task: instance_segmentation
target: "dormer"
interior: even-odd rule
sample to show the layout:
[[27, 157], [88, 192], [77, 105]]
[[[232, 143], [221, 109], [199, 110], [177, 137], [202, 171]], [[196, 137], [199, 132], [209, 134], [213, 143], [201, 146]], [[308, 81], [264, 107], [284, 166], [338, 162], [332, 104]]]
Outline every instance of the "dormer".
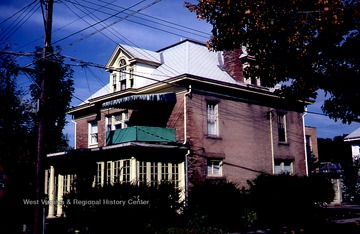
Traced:
[[138, 78], [141, 76], [146, 76], [152, 73], [157, 67], [161, 65], [160, 59], [160, 55], [158, 53], [134, 47], [123, 45], [118, 45], [109, 60], [106, 66], [110, 74], [110, 78], [109, 82], [110, 86], [110, 91], [115, 92], [120, 91], [131, 88], [137, 88], [142, 86], [144, 82], [144, 78]]

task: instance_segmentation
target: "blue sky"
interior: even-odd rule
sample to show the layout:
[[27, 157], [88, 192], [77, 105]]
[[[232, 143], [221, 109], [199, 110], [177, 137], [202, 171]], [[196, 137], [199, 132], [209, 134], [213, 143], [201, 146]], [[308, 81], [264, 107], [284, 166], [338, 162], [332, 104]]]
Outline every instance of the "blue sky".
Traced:
[[[210, 37], [211, 25], [197, 19], [195, 14], [189, 12], [183, 6], [184, 0], [140, 0], [56, 0], [54, 6], [52, 43], [63, 48], [61, 54], [104, 66], [118, 43], [131, 45], [150, 50], [157, 50], [177, 42], [182, 39], [189, 38], [205, 42]], [[10, 51], [19, 52], [33, 52], [35, 46], [42, 46], [44, 30], [43, 21], [39, 0], [0, 0], [0, 51], [6, 43], [11, 46]], [[101, 69], [82, 65], [77, 61], [66, 61], [73, 65], [75, 85], [75, 94], [71, 105], [76, 106], [108, 82], [108, 73]], [[335, 122], [325, 116], [308, 113], [305, 118], [306, 125], [316, 127], [318, 136], [324, 138], [332, 138], [339, 135], [348, 134], [360, 127], [360, 123], [345, 125], [340, 122]], [[321, 106], [324, 99], [320, 94], [317, 102], [307, 108], [311, 112], [321, 113]], [[70, 144], [73, 145], [73, 125], [70, 120], [64, 131], [69, 136]], [[31, 57], [19, 56], [18, 63], [22, 66], [31, 66]], [[25, 87], [32, 83], [26, 76], [19, 78], [19, 84]]]

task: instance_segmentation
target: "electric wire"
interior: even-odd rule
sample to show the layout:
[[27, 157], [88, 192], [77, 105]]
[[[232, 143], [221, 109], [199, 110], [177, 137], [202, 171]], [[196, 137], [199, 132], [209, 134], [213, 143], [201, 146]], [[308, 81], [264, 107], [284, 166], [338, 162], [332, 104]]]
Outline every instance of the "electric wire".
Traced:
[[[133, 16], [133, 18], [135, 18], [160, 25], [166, 27], [194, 35], [205, 38], [209, 38], [210, 34], [204, 33], [198, 30], [194, 29], [184, 26], [168, 21], [162, 20], [158, 18], [149, 16], [147, 17], [157, 19], [159, 22], [155, 22], [157, 21], [147, 19], [137, 16]], [[125, 19], [128, 21], [139, 24], [140, 25], [165, 32], [171, 34], [179, 36], [186, 37], [186, 36], [176, 33], [162, 29], [142, 23], [133, 20]], [[93, 8], [83, 4], [79, 4], [78, 2], [75, 3], [69, 0], [67, 0], [67, 2], [71, 2], [85, 8], [88, 8], [92, 10], [95, 8]], [[129, 11], [133, 13], [134, 11], [130, 9], [126, 9], [123, 7], [117, 6], [118, 8], [123, 9], [126, 11]], [[93, 3], [94, 2], [84, 0], [84, 2], [86, 2], [99, 6], [99, 4]], [[103, 8], [115, 11], [113, 8], [106, 6]], [[109, 12], [99, 10], [99, 12], [107, 14]], [[177, 28], [173, 26], [175, 25], [182, 28]], [[159, 23], [161, 22], [165, 22], [169, 24], [169, 25], [163, 23]], [[204, 35], [199, 34], [194, 31], [204, 34]], [[191, 30], [192, 31], [185, 30], [184, 28]], [[129, 15], [129, 14], [124, 12], [124, 14]], [[142, 13], [137, 13], [140, 14]], [[144, 15], [146, 14], [141, 14]]]
[[[211, 34], [207, 33], [204, 32], [193, 28], [187, 27], [188, 26], [178, 24], [174, 22], [169, 21], [156, 17], [143, 13], [138, 13], [138, 15], [146, 16], [146, 17], [150, 18], [166, 23], [170, 25], [174, 25], [179, 27], [183, 29], [184, 28], [193, 31], [203, 34], [207, 36], [211, 36]], [[118, 8], [123, 9], [125, 8], [118, 5], [114, 5], [114, 4], [112, 5]], [[101, 0], [97, 0], [101, 2], [107, 2], [102, 0]], [[136, 16], [134, 17], [141, 18], [137, 16]], [[127, 11], [132, 11], [131, 9]], [[85, 1], [87, 0], [83, 0]], [[168, 27], [170, 27], [169, 25]]]
[[[122, 13], [123, 12], [118, 12], [118, 13], [111, 15], [102, 20], [82, 29], [75, 32], [54, 42], [54, 44], [56, 44], [66, 39], [84, 31], [93, 27], [99, 24], [116, 16]], [[146, 0], [142, 0], [135, 4], [134, 4], [128, 8], [132, 8], [140, 4]], [[110, 25], [113, 25], [123, 20], [123, 18], [121, 18], [118, 22], [116, 21]], [[98, 30], [94, 31], [96, 32], [98, 32], [105, 29], [103, 28]], [[162, 0], [158, 0], [154, 2], [156, 3]], [[143, 8], [142, 8], [137, 11], [139, 11], [143, 10]]]
[[23, 11], [27, 8], [29, 7], [36, 2], [38, 1], [36, 0], [34, 0], [34, 1], [30, 3], [13, 14], [9, 17], [0, 22], [0, 25], [4, 23], [14, 17], [18, 14]]
[[[27, 13], [23, 12], [22, 13], [19, 17], [17, 17], [15, 21], [12, 22], [4, 31], [4, 32], [0, 38], [0, 42], [3, 41], [4, 43], [15, 33], [21, 28], [24, 24], [40, 7], [35, 4], [34, 4], [32, 8]], [[18, 22], [17, 20], [22, 16], [22, 17]]]

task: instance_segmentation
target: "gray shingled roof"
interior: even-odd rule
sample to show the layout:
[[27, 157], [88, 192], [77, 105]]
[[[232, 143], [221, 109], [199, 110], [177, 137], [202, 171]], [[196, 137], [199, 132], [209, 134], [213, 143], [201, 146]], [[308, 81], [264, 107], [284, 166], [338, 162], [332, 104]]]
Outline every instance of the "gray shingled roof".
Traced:
[[344, 138], [344, 140], [349, 141], [357, 139], [358, 141], [360, 138], [360, 128], [356, 129], [356, 130], [352, 132]]
[[[205, 78], [217, 81], [241, 85], [245, 84], [236, 81], [226, 72], [222, 69], [224, 63], [222, 53], [209, 51], [205, 45], [201, 43], [189, 40], [185, 40], [157, 51], [158, 52], [138, 48], [126, 45], [120, 45], [124, 49], [134, 58], [161, 63], [161, 65], [155, 69], [153, 73], [147, 76], [154, 79], [161, 81], [184, 74], [188, 74]], [[109, 85], [106, 85], [86, 100], [85, 103], [90, 99], [98, 97], [109, 93]], [[144, 86], [157, 82], [149, 79], [144, 84]]]

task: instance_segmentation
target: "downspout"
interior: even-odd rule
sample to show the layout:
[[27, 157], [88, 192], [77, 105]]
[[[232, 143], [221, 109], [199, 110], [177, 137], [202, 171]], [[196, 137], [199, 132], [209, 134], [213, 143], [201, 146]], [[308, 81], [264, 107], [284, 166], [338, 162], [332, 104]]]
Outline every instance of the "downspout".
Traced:
[[77, 126], [76, 120], [75, 122], [72, 118], [71, 122], [73, 122], [75, 126], [74, 127], [74, 149], [78, 148], [76, 146], [76, 137], [77, 133], [76, 135], [77, 130], [76, 132]]
[[274, 149], [273, 132], [273, 109], [270, 109], [269, 113], [270, 129], [270, 135], [271, 151], [271, 156], [272, 174], [276, 173], [275, 172], [274, 157]]
[[[190, 84], [188, 90], [184, 95], [184, 140], [183, 145], [186, 145], [187, 143], [187, 100], [187, 96], [191, 95], [191, 90], [192, 92], [191, 86]], [[185, 208], [187, 208], [188, 204], [188, 157], [190, 154], [190, 150], [188, 149], [186, 154], [185, 155]]]
[[306, 139], [305, 124], [305, 117], [307, 113], [307, 109], [306, 107], [302, 116], [303, 126], [303, 130], [304, 144], [305, 158], [305, 162], [306, 176], [310, 175], [309, 174], [308, 169], [308, 159], [306, 143]]
[[185, 145], [187, 142], [187, 101], [186, 97], [190, 95], [191, 95], [191, 86], [190, 84], [187, 92], [185, 92], [184, 97], [184, 140], [183, 144]]

